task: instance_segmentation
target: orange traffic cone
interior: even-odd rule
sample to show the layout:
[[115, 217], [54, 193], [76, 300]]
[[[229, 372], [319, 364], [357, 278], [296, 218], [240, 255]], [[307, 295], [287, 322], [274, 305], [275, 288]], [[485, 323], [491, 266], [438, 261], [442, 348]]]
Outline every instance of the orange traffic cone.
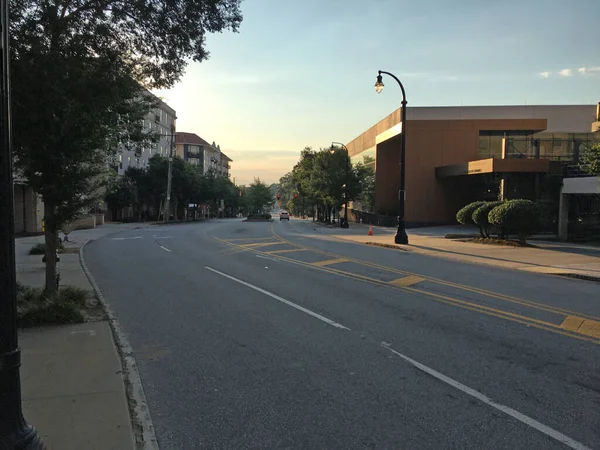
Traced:
[[372, 236], [373, 234], [372, 225], [370, 225], [368, 233], [368, 236]]

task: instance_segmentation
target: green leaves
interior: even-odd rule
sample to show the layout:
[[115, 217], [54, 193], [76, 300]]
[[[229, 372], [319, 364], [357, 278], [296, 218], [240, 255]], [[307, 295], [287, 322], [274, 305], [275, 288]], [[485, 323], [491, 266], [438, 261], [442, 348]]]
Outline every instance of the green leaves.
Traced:
[[280, 179], [280, 186], [283, 205], [293, 199], [293, 191], [320, 204], [330, 206], [340, 206], [347, 201], [359, 199], [366, 186], [370, 186], [368, 178], [373, 175], [373, 169], [362, 164], [353, 165], [345, 149], [338, 147], [316, 151], [307, 146], [301, 153], [300, 161], [295, 165], [293, 171]]
[[486, 203], [482, 201], [477, 201], [467, 205], [457, 212], [456, 218], [458, 222], [464, 225], [470, 224], [474, 224], [473, 219], [473, 213], [481, 206]]
[[273, 195], [269, 187], [258, 178], [255, 178], [254, 183], [251, 184], [245, 193], [245, 205], [249, 214], [261, 214], [265, 212], [264, 210], [272, 205], [274, 201]]
[[600, 176], [600, 142], [594, 144], [590, 147], [585, 150], [582, 155], [582, 166], [585, 171], [591, 174]]

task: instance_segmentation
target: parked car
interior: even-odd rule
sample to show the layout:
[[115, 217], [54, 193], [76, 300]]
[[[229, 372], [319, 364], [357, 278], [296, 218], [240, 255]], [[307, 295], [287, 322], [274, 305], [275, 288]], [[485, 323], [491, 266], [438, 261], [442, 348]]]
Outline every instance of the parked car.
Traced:
[[282, 211], [280, 214], [280, 221], [285, 219], [289, 221], [289, 213], [285, 211]]

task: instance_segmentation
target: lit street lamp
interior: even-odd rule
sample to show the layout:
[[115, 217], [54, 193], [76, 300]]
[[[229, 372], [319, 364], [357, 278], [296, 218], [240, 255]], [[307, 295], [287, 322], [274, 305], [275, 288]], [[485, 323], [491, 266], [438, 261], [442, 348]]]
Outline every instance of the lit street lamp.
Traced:
[[344, 218], [340, 222], [340, 228], [349, 228], [348, 215], [348, 195], [349, 173], [348, 161], [350, 157], [348, 149], [345, 145], [339, 142], [332, 142], [331, 149], [332, 154], [335, 150], [335, 145], [342, 147], [345, 151], [347, 156], [345, 167], [345, 174], [344, 195], [344, 200], [345, 204], [344, 213]]
[[405, 167], [406, 135], [406, 106], [407, 104], [405, 91], [403, 86], [399, 79], [391, 73], [379, 70], [375, 87], [376, 93], [381, 93], [384, 87], [382, 80], [382, 74], [386, 74], [395, 79], [401, 88], [402, 96], [401, 121], [402, 125], [401, 134], [401, 150], [400, 163], [401, 167], [400, 180], [400, 188], [398, 196], [399, 200], [399, 207], [398, 228], [394, 240], [396, 244], [408, 244], [408, 238], [405, 225], [405, 176], [406, 172]]
[[34, 427], [27, 423], [22, 414], [20, 375], [21, 358], [18, 343], [16, 312], [16, 277], [15, 254], [12, 152], [10, 130], [10, 103], [9, 60], [9, 0], [0, 0], [0, 140], [0, 214], [0, 389], [0, 449], [41, 450], [45, 448]]

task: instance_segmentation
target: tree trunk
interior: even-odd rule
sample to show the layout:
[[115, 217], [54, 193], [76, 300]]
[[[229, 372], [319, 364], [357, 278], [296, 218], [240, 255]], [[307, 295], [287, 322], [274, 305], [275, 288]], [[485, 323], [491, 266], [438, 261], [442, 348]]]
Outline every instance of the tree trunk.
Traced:
[[45, 230], [44, 234], [45, 238], [46, 277], [45, 280], [45, 292], [48, 294], [54, 294], [58, 291], [57, 280], [57, 265], [56, 256], [58, 236], [58, 232], [56, 228], [56, 220], [51, 206], [46, 205], [45, 220]]
[[526, 233], [524, 232], [519, 232], [518, 236], [519, 238], [519, 242], [523, 245], [527, 244], [526, 243]]

